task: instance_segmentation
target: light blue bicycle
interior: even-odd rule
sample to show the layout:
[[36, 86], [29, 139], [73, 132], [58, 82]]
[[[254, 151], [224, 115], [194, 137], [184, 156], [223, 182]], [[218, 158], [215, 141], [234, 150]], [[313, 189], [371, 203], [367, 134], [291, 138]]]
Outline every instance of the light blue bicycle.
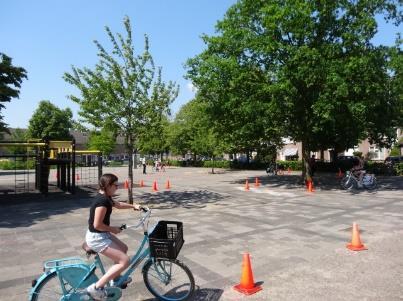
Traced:
[[[195, 285], [193, 275], [187, 266], [176, 259], [183, 244], [183, 227], [181, 222], [169, 221], [159, 221], [156, 227], [148, 234], [148, 221], [152, 211], [147, 208], [143, 212], [137, 225], [130, 226], [122, 225], [120, 229], [137, 228], [143, 225], [144, 237], [135, 255], [131, 257], [129, 267], [123, 275], [114, 283], [105, 287], [109, 301], [119, 300], [122, 295], [122, 289], [126, 288], [129, 277], [145, 258], [146, 260], [142, 268], [144, 283], [149, 291], [160, 300], [168, 301], [185, 300], [190, 299], [195, 289]], [[44, 273], [38, 279], [33, 281], [29, 301], [40, 301], [45, 300], [74, 301], [93, 300], [86, 292], [87, 287], [99, 279], [95, 273], [97, 267], [104, 275], [105, 269], [99, 255], [84, 245], [83, 246], [88, 256], [95, 255], [93, 262], [89, 264], [81, 258], [74, 257], [48, 261], [44, 263]]]

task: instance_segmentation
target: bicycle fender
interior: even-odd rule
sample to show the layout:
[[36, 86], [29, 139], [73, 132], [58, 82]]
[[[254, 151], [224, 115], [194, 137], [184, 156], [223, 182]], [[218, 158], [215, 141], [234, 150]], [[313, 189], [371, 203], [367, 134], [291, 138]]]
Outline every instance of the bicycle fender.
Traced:
[[52, 273], [53, 272], [49, 272], [51, 271], [43, 273], [38, 279], [36, 279], [32, 280], [32, 287], [29, 294], [29, 301], [32, 300], [33, 293], [35, 292], [37, 288], [46, 277]]

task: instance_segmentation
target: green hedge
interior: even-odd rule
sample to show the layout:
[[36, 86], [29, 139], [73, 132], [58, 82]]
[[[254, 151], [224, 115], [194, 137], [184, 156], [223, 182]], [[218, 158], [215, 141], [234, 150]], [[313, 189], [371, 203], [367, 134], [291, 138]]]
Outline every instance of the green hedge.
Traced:
[[[248, 164], [242, 162], [224, 161], [210, 161], [212, 160], [204, 161], [187, 161], [169, 160], [168, 164], [171, 166], [185, 167], [187, 166], [212, 168], [214, 163], [215, 168], [247, 169], [256, 170], [266, 169], [269, 165], [268, 163], [260, 162], [252, 162]], [[393, 169], [381, 162], [366, 161], [364, 169], [368, 172], [380, 175], [403, 175], [403, 163], [396, 164]], [[316, 164], [316, 171], [327, 172], [338, 172], [339, 168], [344, 172], [352, 168], [352, 162], [322, 162], [318, 161]], [[277, 164], [281, 164], [286, 171], [289, 168], [294, 171], [298, 171], [302, 170], [302, 161], [277, 161]]]
[[123, 162], [119, 161], [110, 161], [107, 166], [110, 167], [118, 167], [123, 166]]
[[206, 161], [201, 161], [204, 163], [203, 166], [203, 167], [210, 168], [214, 167], [215, 168], [227, 168], [227, 169], [231, 167], [230, 164], [232, 162], [228, 161], [214, 161], [208, 160]]
[[402, 176], [403, 176], [403, 163], [397, 163], [399, 164], [395, 164], [394, 169], [397, 175]]
[[12, 161], [9, 160], [5, 161], [0, 161], [0, 169], [7, 170], [15, 170], [15, 169], [19, 170], [30, 169], [34, 169], [35, 167], [35, 162], [34, 160], [22, 161]]
[[277, 161], [278, 166], [279, 165], [282, 165], [285, 170], [288, 170], [289, 167], [292, 171], [298, 171], [302, 170], [302, 161]]

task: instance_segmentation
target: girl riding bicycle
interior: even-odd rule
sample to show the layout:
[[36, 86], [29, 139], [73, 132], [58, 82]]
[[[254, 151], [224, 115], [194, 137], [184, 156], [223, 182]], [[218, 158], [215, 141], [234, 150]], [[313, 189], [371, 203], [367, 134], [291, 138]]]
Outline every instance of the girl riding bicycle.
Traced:
[[114, 265], [95, 283], [91, 285], [87, 288], [87, 292], [96, 300], [107, 300], [107, 295], [104, 286], [111, 280], [115, 279], [129, 266], [129, 257], [127, 254], [128, 248], [126, 244], [117, 238], [116, 234], [118, 234], [122, 231], [119, 226], [110, 226], [110, 218], [112, 211], [112, 207], [119, 209], [128, 209], [141, 210], [141, 206], [137, 204], [131, 204], [114, 201], [112, 198], [118, 188], [118, 177], [112, 174], [105, 174], [100, 178], [99, 185], [99, 193], [95, 198], [90, 208], [90, 213], [88, 223], [89, 226], [86, 235], [86, 244], [94, 251], [103, 254], [114, 261]]

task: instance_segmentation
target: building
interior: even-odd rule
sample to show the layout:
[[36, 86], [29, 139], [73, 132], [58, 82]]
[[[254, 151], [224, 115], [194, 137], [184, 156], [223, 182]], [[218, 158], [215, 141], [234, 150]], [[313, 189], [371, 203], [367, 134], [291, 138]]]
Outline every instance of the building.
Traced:
[[[370, 144], [367, 138], [366, 140], [362, 141], [356, 146], [343, 152], [337, 155], [347, 155], [352, 156], [354, 152], [361, 152], [363, 157], [375, 161], [384, 161], [389, 155], [391, 150], [389, 149], [380, 147], [375, 144]], [[288, 138], [284, 138], [283, 141], [284, 145], [282, 149], [277, 152], [277, 160], [302, 160], [302, 144], [299, 142], [295, 142]], [[311, 153], [315, 155], [316, 159], [327, 161], [332, 161], [332, 150], [330, 149], [325, 151], [321, 155], [320, 151]], [[398, 142], [403, 136], [403, 130], [399, 128], [397, 131]], [[403, 154], [403, 144], [400, 142], [400, 153]]]

